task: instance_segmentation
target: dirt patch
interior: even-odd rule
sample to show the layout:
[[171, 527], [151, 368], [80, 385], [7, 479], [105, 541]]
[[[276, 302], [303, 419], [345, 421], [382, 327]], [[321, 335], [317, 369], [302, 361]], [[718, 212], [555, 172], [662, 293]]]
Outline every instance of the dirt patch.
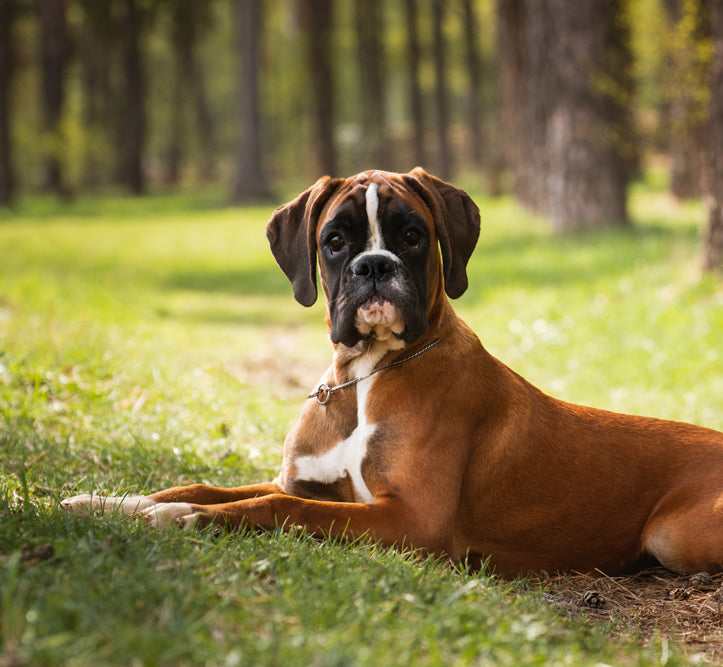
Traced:
[[320, 378], [324, 368], [318, 363], [297, 361], [291, 362], [285, 362], [277, 357], [270, 356], [260, 356], [255, 359], [241, 362], [228, 362], [226, 366], [227, 372], [244, 385], [268, 387], [273, 394], [283, 399], [290, 399], [296, 397], [300, 400], [305, 399], [307, 394], [314, 389], [314, 382]]
[[266, 344], [255, 347], [252, 356], [225, 360], [225, 367], [228, 373], [242, 384], [257, 387], [267, 387], [273, 394], [282, 399], [305, 399], [307, 394], [312, 391], [330, 362], [331, 355], [324, 350], [323, 356], [316, 350], [306, 358], [300, 358], [298, 350], [303, 349], [303, 343], [295, 331], [273, 330], [268, 332]]
[[679, 576], [662, 568], [651, 568], [631, 576], [609, 577], [601, 573], [594, 575], [573, 574], [539, 581], [544, 597], [551, 605], [572, 615], [603, 623], [612, 623], [620, 634], [637, 638], [644, 644], [655, 635], [669, 638], [680, 646], [688, 656], [709, 664], [723, 664], [723, 573], [711, 576], [704, 573], [691, 576]]

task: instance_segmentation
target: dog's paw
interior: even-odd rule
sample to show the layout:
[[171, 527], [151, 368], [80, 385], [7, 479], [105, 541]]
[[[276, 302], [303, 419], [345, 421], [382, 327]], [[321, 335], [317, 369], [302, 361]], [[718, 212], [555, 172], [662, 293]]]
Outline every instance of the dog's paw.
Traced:
[[152, 527], [159, 527], [174, 524], [185, 529], [191, 529], [195, 527], [198, 519], [201, 515], [191, 504], [182, 502], [157, 503], [146, 510], [145, 515], [146, 524]]
[[80, 514], [84, 514], [88, 513], [94, 509], [94, 505], [99, 498], [96, 496], [92, 496], [89, 494], [83, 494], [64, 499], [60, 501], [60, 505], [64, 510]]
[[106, 514], [117, 512], [128, 515], [139, 514], [155, 503], [145, 496], [134, 496], [108, 497], [90, 494], [82, 494], [69, 498], [63, 499], [60, 504], [63, 509], [78, 514], [83, 515], [95, 512]]

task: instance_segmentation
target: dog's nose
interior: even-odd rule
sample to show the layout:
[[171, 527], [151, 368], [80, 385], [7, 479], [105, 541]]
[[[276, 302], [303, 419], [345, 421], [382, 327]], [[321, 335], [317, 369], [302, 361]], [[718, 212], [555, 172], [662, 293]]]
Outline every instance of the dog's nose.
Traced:
[[385, 255], [378, 254], [360, 255], [352, 267], [352, 271], [354, 275], [375, 282], [382, 282], [388, 279], [396, 270], [396, 263], [392, 258]]

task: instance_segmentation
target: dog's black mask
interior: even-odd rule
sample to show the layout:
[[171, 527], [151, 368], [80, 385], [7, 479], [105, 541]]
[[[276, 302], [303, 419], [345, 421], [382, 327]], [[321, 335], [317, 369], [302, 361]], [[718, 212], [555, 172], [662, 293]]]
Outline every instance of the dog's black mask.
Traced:
[[[330, 316], [332, 342], [353, 346], [361, 340], [379, 335], [393, 335], [411, 344], [427, 330], [427, 308], [428, 256], [431, 249], [430, 231], [425, 221], [399, 198], [386, 195], [385, 189], [374, 184], [358, 184], [330, 213], [319, 234], [319, 256]], [[372, 326], [359, 318], [360, 308], [382, 311], [385, 307], [389, 310], [397, 309], [399, 316], [389, 331], [381, 332], [386, 328]], [[375, 215], [370, 219], [370, 209]]]
[[[368, 171], [347, 179], [323, 178], [291, 202], [276, 210], [267, 226], [267, 235], [275, 258], [291, 282], [295, 298], [308, 307], [316, 301], [316, 260], [318, 255], [330, 320], [332, 342], [352, 346], [366, 338], [390, 335], [411, 344], [427, 330], [428, 295], [430, 270], [439, 270], [437, 241], [442, 254], [444, 289], [449, 297], [458, 298], [467, 288], [466, 266], [479, 235], [479, 210], [466, 193], [428, 174], [420, 167], [407, 174]], [[385, 323], [392, 314], [389, 326], [385, 329]], [[373, 325], [378, 317], [383, 325]]]

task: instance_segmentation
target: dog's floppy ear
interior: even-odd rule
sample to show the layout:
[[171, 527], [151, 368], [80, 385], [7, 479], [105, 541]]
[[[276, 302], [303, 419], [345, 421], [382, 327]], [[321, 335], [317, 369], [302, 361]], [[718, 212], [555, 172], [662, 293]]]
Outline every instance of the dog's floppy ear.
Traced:
[[344, 179], [332, 179], [328, 176], [323, 176], [313, 186], [298, 196], [292, 201], [278, 208], [273, 214], [265, 229], [272, 253], [280, 267], [291, 282], [295, 299], [304, 306], [312, 306], [317, 298], [316, 273], [316, 229], [318, 219], [326, 203]]
[[422, 167], [417, 167], [404, 177], [405, 182], [420, 196], [432, 213], [435, 223], [435, 229], [440, 245], [443, 263], [445, 290], [449, 298], [457, 298], [465, 292], [468, 286], [466, 267], [479, 237], [480, 227], [480, 215], [478, 207], [465, 192], [429, 174]]

